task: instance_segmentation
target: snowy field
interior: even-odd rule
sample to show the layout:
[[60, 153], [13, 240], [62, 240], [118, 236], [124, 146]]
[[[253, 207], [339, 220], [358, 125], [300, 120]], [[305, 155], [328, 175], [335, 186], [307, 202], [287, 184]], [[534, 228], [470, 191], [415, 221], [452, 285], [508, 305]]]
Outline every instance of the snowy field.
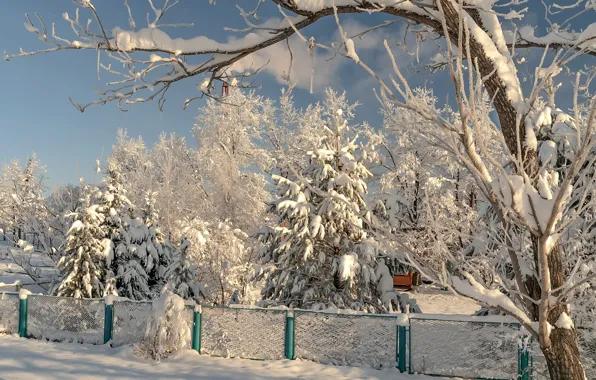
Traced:
[[130, 346], [115, 348], [88, 345], [51, 343], [19, 338], [14, 336], [0, 335], [0, 380], [33, 380], [42, 379], [46, 380], [89, 379], [207, 379], [211, 380], [302, 379], [310, 379], [339, 380], [343, 379], [400, 380], [439, 380], [445, 378], [402, 374], [395, 370], [382, 371], [373, 369], [329, 366], [303, 361], [258, 361], [238, 359], [225, 359], [199, 355], [193, 351], [188, 351], [180, 358], [157, 363], [143, 360], [135, 357]]

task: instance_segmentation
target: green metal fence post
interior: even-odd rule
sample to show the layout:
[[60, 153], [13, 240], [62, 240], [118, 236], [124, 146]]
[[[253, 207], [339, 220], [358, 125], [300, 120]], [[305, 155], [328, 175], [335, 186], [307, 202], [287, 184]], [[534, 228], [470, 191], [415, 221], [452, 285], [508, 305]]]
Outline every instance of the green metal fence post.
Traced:
[[518, 377], [517, 375], [518, 380], [530, 380], [530, 373], [531, 369], [530, 365], [530, 353], [529, 351], [530, 337], [524, 336], [521, 344], [518, 348]]
[[295, 323], [294, 312], [290, 311], [286, 313], [285, 338], [285, 347], [284, 354], [287, 359], [294, 360], [295, 342]]
[[113, 313], [114, 307], [112, 303], [108, 301], [105, 305], [104, 331], [104, 344], [106, 344], [110, 341], [112, 340], [113, 328]]
[[202, 320], [202, 316], [201, 314], [202, 310], [199, 304], [195, 309], [194, 313], [193, 322], [192, 345], [192, 349], [197, 351], [200, 355], [201, 349], [201, 340]]
[[398, 368], [401, 373], [407, 372], [406, 371], [407, 346], [406, 336], [407, 326], [397, 325], [398, 333]]
[[28, 301], [27, 297], [29, 292], [22, 288], [19, 292], [19, 320], [18, 329], [20, 337], [27, 337], [27, 327], [28, 305]]

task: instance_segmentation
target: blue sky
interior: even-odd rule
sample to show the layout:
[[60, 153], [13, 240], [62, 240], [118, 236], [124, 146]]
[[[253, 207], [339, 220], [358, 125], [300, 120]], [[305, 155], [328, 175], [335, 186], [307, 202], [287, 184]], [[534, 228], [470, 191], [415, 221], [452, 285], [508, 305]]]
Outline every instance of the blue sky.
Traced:
[[[115, 104], [90, 107], [82, 114], [69, 103], [68, 96], [77, 102], [84, 103], [96, 99], [94, 88], [103, 86], [105, 79], [97, 80], [96, 52], [64, 51], [19, 59], [0, 63], [0, 80], [4, 100], [0, 104], [0, 160], [6, 161], [16, 157], [23, 160], [34, 151], [47, 168], [48, 183], [51, 187], [69, 182], [76, 182], [80, 176], [92, 180], [95, 158], [108, 155], [119, 128], [126, 128], [131, 136], [141, 135], [148, 145], [152, 145], [162, 131], [192, 138], [190, 133], [201, 102], [196, 102], [184, 112], [181, 107], [185, 98], [198, 94], [195, 85], [200, 82], [199, 78], [180, 83], [170, 91], [164, 112], [160, 114], [155, 103], [143, 104], [130, 107], [128, 112], [121, 112]], [[368, 120], [374, 125], [379, 123], [378, 105], [373, 95], [374, 81], [358, 67], [346, 59], [339, 57], [328, 63], [320, 53], [316, 58], [315, 93], [311, 95], [307, 92], [310, 60], [307, 55], [294, 54], [305, 57], [294, 63], [300, 83], [294, 93], [299, 106], [319, 100], [325, 86], [347, 91], [351, 100], [358, 100], [363, 104], [358, 113], [359, 120]], [[39, 13], [49, 26], [55, 21], [58, 33], [70, 37], [69, 26], [62, 20], [62, 13], [67, 11], [72, 15], [76, 6], [69, 0], [13, 0], [4, 2], [0, 16], [0, 49], [10, 54], [18, 52], [19, 48], [29, 51], [47, 47], [24, 29], [25, 13]], [[194, 22], [194, 27], [167, 31], [176, 36], [186, 37], [202, 34], [224, 42], [230, 33], [223, 31], [224, 26], [243, 27], [243, 22], [234, 6], [237, 1], [220, 0], [215, 7], [206, 0], [182, 0], [165, 19], [171, 22]], [[284, 48], [274, 47], [254, 60], [273, 59], [266, 71], [257, 79], [263, 86], [259, 93], [276, 99], [282, 86], [280, 75], [287, 66]], [[399, 25], [356, 42], [360, 57], [375, 68], [384, 70], [378, 39], [396, 35], [403, 26]], [[448, 83], [444, 75], [431, 75], [415, 71], [415, 56], [400, 50], [398, 57], [415, 85], [429, 84], [442, 91], [448, 90]], [[95, 4], [107, 29], [120, 24], [123, 28], [128, 25], [123, 0], [95, 0]], [[326, 42], [336, 36], [337, 28], [332, 18], [327, 18], [307, 29], [304, 34], [317, 36], [319, 41]], [[372, 25], [387, 20], [389, 16], [377, 15], [367, 16], [346, 16], [341, 19], [348, 31], [360, 31], [365, 24]], [[146, 1], [131, 0], [137, 24], [143, 24], [148, 7]], [[434, 48], [430, 46], [421, 50], [422, 60], [434, 53]], [[296, 39], [291, 41], [296, 53], [305, 48]], [[279, 16], [274, 9], [266, 9], [265, 15]], [[538, 17], [531, 13], [527, 21], [535, 21]], [[86, 19], [90, 14], [80, 13]]]

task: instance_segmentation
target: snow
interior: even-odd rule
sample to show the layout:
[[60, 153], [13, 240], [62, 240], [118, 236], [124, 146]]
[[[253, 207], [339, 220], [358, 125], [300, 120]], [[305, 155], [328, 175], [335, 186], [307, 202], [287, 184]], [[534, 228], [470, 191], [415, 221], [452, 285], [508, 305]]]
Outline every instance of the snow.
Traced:
[[399, 313], [396, 319], [396, 322], [398, 326], [409, 326], [410, 323], [409, 318], [407, 314], [401, 313], [400, 315]]
[[520, 309], [504, 294], [497, 289], [489, 289], [485, 288], [470, 276], [467, 276], [468, 281], [466, 282], [455, 276], [451, 278], [453, 286], [458, 292], [469, 297], [471, 297], [487, 305], [494, 307], [499, 307], [505, 310], [526, 325], [530, 325], [532, 322], [526, 314]]
[[542, 166], [548, 168], [552, 168], [556, 165], [557, 159], [557, 147], [555, 141], [548, 140], [541, 143], [539, 152], [539, 156], [540, 162]]
[[353, 270], [358, 264], [358, 256], [354, 253], [349, 254], [341, 256], [339, 264], [339, 270], [340, 278], [344, 281], [354, 276]]
[[499, 46], [504, 46], [504, 39], [503, 34], [495, 32], [501, 28], [493, 28], [493, 38], [495, 38], [496, 42], [476, 23], [468, 13], [463, 13], [469, 27], [470, 33], [473, 37], [482, 47], [487, 58], [491, 60], [495, 67], [497, 75], [504, 85], [507, 97], [513, 105], [522, 107], [524, 100], [521, 87], [513, 61], [510, 57], [505, 46], [504, 51], [500, 51]]
[[552, 197], [552, 192], [548, 183], [544, 176], [540, 175], [538, 180], [537, 183], [537, 187], [538, 191], [542, 198], [549, 200], [552, 200], [553, 196]]
[[530, 124], [526, 124], [526, 140], [525, 144], [528, 149], [536, 151], [537, 149], [537, 145], [538, 145], [535, 133], [533, 128]]
[[24, 25], [27, 31], [33, 33], [39, 33], [39, 30], [34, 26], [30, 23], [29, 22], [25, 22]]
[[28, 296], [32, 294], [32, 292], [26, 289], [23, 288], [19, 290], [19, 298], [20, 300], [24, 300], [27, 299]]
[[572, 320], [569, 315], [565, 312], [563, 312], [559, 317], [555, 325], [557, 328], [568, 329], [570, 330], [574, 328], [574, 325]]
[[400, 374], [396, 369], [382, 370], [334, 366], [330, 366], [299, 360], [260, 361], [217, 358], [204, 355], [200, 356], [195, 352], [188, 350], [178, 359], [167, 359], [159, 363], [140, 359], [134, 356], [132, 347], [111, 348], [107, 346], [99, 346], [51, 343], [24, 339], [12, 336], [0, 336], [0, 371], [4, 380], [53, 380], [86, 379], [90, 380], [103, 379], [131, 379], [148, 378], [229, 380], [242, 379], [250, 380], [265, 379], [322, 379], [421, 380], [442, 379], [434, 377]]
[[[545, 189], [540, 192], [520, 176], [514, 175], [509, 175], [508, 178], [511, 183], [511, 187], [504, 177], [500, 175], [497, 180], [493, 181], [493, 189], [497, 195], [501, 196], [505, 205], [510, 207], [520, 215], [524, 219], [526, 223], [544, 233], [548, 233], [550, 231], [545, 231], [553, 210], [554, 203], [560, 189], [558, 188], [553, 189], [549, 200], [541, 195], [549, 196], [548, 192], [542, 193]], [[567, 190], [563, 197], [563, 206], [569, 200], [569, 195]]]
[[360, 60], [356, 52], [354, 42], [352, 39], [346, 39], [345, 43], [346, 47], [346, 52], [347, 56], [351, 58], [352, 58], [357, 64]]
[[458, 314], [460, 317], [464, 315], [473, 315], [481, 309], [481, 305], [472, 299], [448, 292], [424, 287], [420, 287], [416, 292], [407, 292], [408, 298], [414, 300], [417, 306], [424, 315], [454, 315]]

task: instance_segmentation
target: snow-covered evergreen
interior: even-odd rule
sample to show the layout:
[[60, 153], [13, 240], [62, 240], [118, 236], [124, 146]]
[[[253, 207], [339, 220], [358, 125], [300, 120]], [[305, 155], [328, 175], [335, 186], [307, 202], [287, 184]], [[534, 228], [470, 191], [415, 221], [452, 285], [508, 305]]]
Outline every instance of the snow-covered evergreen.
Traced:
[[194, 299], [197, 303], [204, 299], [203, 288], [197, 277], [197, 265], [189, 258], [190, 241], [186, 238], [182, 238], [180, 245], [176, 249], [173, 255], [173, 260], [171, 264], [166, 270], [164, 276], [166, 280], [166, 284], [163, 291], [166, 292], [170, 291], [185, 299]]
[[135, 210], [126, 196], [126, 191], [122, 184], [119, 169], [115, 164], [109, 164], [104, 182], [105, 191], [100, 195], [101, 208], [105, 214], [104, 233], [104, 245], [106, 253], [106, 262], [107, 266], [106, 279], [108, 283], [107, 289], [113, 294], [115, 284], [115, 292], [120, 296], [138, 300], [145, 299], [150, 299], [152, 294], [151, 287], [159, 284], [160, 280], [159, 276], [160, 256], [163, 250], [155, 227], [146, 225], [143, 220], [144, 219], [156, 225], [153, 219], [156, 213], [149, 199], [141, 212], [143, 219], [134, 217]]
[[164, 236], [159, 226], [159, 215], [156, 208], [156, 192], [145, 191], [145, 202], [140, 209], [140, 220], [148, 229], [146, 243], [147, 251], [155, 260], [152, 264], [152, 268], [148, 271], [149, 279], [149, 286], [157, 291], [162, 287], [165, 280], [164, 276], [167, 268], [171, 263], [172, 259], [172, 251], [164, 248]]
[[67, 234], [65, 254], [58, 263], [58, 267], [62, 272], [64, 277], [57, 291], [57, 295], [78, 298], [97, 298], [103, 295], [104, 287], [103, 280], [104, 266], [103, 245], [98, 236], [102, 236], [102, 224], [104, 220], [104, 215], [98, 211], [98, 206], [92, 203], [92, 188], [86, 184], [83, 190], [82, 198], [74, 215], [74, 222]]
[[318, 148], [308, 152], [308, 165], [299, 172], [291, 168], [286, 176], [275, 176], [279, 198], [273, 210], [277, 217], [277, 226], [265, 237], [272, 246], [262, 256], [264, 274], [267, 279], [263, 294], [265, 304], [278, 304], [299, 308], [350, 308], [359, 310], [376, 311], [385, 309], [376, 288], [375, 261], [377, 254], [377, 244], [368, 234], [364, 216], [367, 212], [364, 197], [367, 191], [366, 180], [372, 175], [364, 164], [367, 153], [356, 144], [356, 139], [350, 140], [346, 139], [347, 123], [340, 108], [331, 117], [331, 125], [325, 126], [325, 137]]

